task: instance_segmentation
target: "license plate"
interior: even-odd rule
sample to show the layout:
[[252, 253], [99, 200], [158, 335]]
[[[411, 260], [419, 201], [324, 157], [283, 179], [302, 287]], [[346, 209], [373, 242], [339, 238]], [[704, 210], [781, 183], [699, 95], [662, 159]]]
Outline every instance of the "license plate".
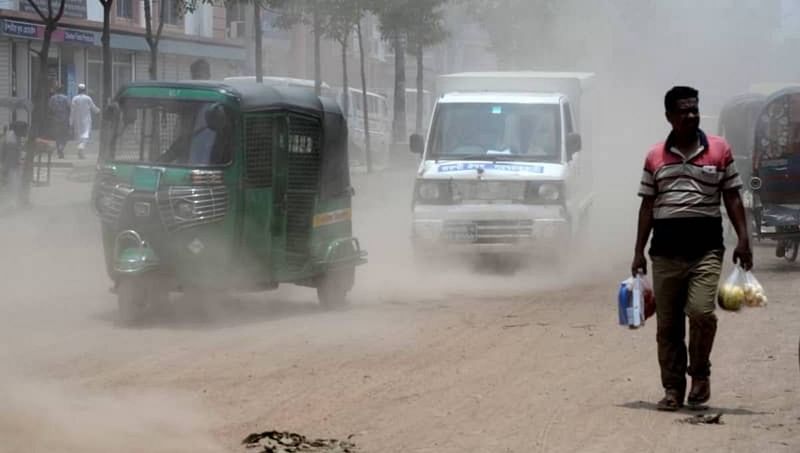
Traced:
[[455, 225], [447, 227], [447, 236], [450, 241], [463, 242], [474, 242], [477, 238], [477, 229], [475, 225]]
[[761, 228], [761, 232], [767, 234], [776, 233], [776, 227], [774, 226], [762, 226]]

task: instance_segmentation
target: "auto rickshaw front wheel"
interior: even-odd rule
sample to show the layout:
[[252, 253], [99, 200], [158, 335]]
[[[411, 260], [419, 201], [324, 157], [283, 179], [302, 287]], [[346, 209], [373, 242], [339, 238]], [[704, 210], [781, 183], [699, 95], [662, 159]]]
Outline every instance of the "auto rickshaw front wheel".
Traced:
[[317, 279], [316, 288], [319, 301], [322, 306], [327, 309], [333, 309], [342, 308], [348, 304], [347, 294], [352, 288], [354, 283], [355, 267], [332, 269], [327, 271]]
[[149, 309], [158, 308], [158, 306], [163, 304], [168, 303], [168, 294], [164, 287], [152, 278], [146, 275], [128, 276], [120, 278], [117, 285], [118, 315], [119, 321], [122, 325], [129, 326], [134, 325], [142, 321]]

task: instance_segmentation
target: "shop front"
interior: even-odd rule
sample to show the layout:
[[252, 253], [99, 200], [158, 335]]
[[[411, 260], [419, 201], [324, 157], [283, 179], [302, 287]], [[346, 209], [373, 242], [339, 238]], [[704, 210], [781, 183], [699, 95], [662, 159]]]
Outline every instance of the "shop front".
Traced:
[[[51, 87], [61, 85], [70, 97], [76, 95], [78, 84], [85, 83], [89, 95], [99, 104], [104, 94], [101, 33], [96, 30], [60, 27], [53, 33], [46, 67], [42, 69], [38, 53], [41, 49], [44, 32], [44, 25], [17, 19], [0, 18], [0, 97], [14, 96], [32, 99], [37, 78], [42, 70], [47, 72]], [[238, 75], [245, 60], [245, 51], [242, 46], [223, 43], [166, 38], [160, 43], [159, 79], [166, 80], [189, 79], [191, 65], [199, 60], [203, 60], [210, 65], [212, 77], [221, 79], [230, 75]], [[149, 50], [143, 35], [116, 33], [111, 33], [112, 60], [112, 95], [129, 82], [148, 78]], [[8, 114], [0, 112], [0, 124], [7, 124]]]

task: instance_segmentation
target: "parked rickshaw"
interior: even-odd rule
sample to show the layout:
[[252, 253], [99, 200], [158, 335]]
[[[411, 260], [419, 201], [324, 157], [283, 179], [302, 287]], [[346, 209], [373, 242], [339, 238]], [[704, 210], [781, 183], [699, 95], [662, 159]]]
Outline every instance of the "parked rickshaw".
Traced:
[[750, 186], [753, 192], [753, 212], [759, 229], [757, 236], [777, 241], [776, 255], [792, 262], [797, 261], [800, 244], [800, 87], [782, 89], [767, 98], [755, 128], [755, 142]]
[[[754, 142], [754, 134], [756, 123], [766, 100], [766, 96], [760, 94], [750, 93], [737, 96], [729, 100], [720, 111], [717, 133], [724, 138], [731, 146], [738, 171], [743, 181], [747, 182], [751, 179], [752, 161]], [[757, 229], [753, 224], [752, 206], [753, 202], [752, 192], [747, 186], [743, 189], [742, 198], [750, 229], [750, 234], [754, 235]], [[734, 240], [735, 233], [730, 222], [726, 221], [726, 236]]]
[[754, 142], [755, 125], [766, 101], [766, 97], [759, 94], [743, 94], [733, 98], [723, 106], [719, 116], [718, 134], [724, 137], [731, 146], [737, 164], [737, 168], [744, 181], [748, 181], [751, 175], [752, 157]]
[[354, 283], [355, 267], [365, 262], [365, 253], [352, 233], [350, 183], [347, 150], [347, 124], [336, 103], [295, 88], [266, 86], [252, 82], [136, 82], [123, 88], [108, 109], [110, 133], [102, 147], [93, 194], [94, 205], [102, 223], [102, 236], [108, 273], [115, 284], [121, 320], [128, 323], [138, 320], [146, 309], [165, 303], [169, 291], [217, 289], [267, 290], [286, 282], [316, 288], [322, 306], [341, 307]]

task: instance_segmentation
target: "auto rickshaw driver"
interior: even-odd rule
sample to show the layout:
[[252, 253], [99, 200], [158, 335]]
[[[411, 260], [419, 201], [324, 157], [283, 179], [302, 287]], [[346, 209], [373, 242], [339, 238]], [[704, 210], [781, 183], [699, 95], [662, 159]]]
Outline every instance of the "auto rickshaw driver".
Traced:
[[181, 133], [158, 160], [159, 162], [175, 164], [208, 165], [221, 165], [227, 163], [229, 159], [231, 137], [229, 119], [224, 107], [220, 104], [204, 105], [199, 111], [190, 105], [182, 108], [179, 118]]

